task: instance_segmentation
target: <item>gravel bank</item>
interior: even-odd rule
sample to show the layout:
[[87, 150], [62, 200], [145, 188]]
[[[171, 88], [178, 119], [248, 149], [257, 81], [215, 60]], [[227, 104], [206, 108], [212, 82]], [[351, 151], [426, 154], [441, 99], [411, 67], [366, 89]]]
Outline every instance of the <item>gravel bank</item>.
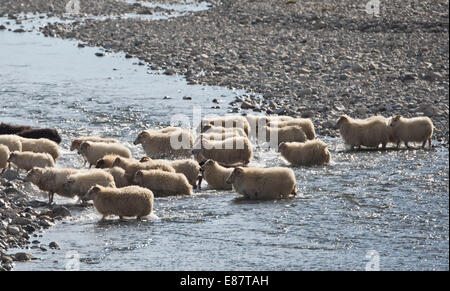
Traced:
[[[435, 138], [448, 141], [449, 84], [448, 63], [449, 59], [448, 12], [448, 1], [381, 1], [379, 18], [365, 12], [365, 2], [343, 1], [283, 1], [225, 0], [208, 10], [189, 14], [185, 16], [152, 22], [134, 19], [88, 20], [71, 24], [57, 24], [45, 26], [42, 30], [45, 35], [80, 40], [90, 45], [101, 46], [138, 57], [152, 68], [161, 70], [168, 75], [177, 73], [185, 75], [189, 83], [216, 85], [248, 90], [253, 93], [240, 97], [230, 105], [230, 112], [247, 112], [252, 111], [310, 117], [316, 122], [318, 134], [337, 136], [337, 131], [331, 127], [339, 115], [344, 113], [357, 117], [365, 117], [376, 114], [413, 116], [426, 115], [431, 117], [436, 127]], [[124, 13], [143, 8], [138, 4], [128, 4], [118, 1], [86, 1], [81, 4], [83, 13], [98, 14]], [[25, 11], [49, 12], [47, 1], [33, 1], [32, 9], [28, 1], [7, 1], [7, 5], [0, 10], [4, 14], [21, 11], [18, 3], [24, 2]], [[61, 12], [66, 1], [49, 1], [54, 7], [50, 12]]]

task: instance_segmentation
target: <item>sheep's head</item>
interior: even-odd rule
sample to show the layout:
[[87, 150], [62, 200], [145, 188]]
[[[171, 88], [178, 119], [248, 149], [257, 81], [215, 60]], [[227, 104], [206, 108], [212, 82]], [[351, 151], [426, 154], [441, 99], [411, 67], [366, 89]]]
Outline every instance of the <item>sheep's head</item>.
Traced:
[[242, 176], [244, 172], [244, 169], [241, 167], [236, 167], [226, 180], [227, 185], [228, 184], [233, 184], [236, 179], [237, 178]]
[[30, 182], [34, 184], [37, 184], [41, 176], [44, 172], [45, 170], [42, 168], [33, 168], [27, 175], [24, 180], [26, 182]]
[[151, 138], [150, 137], [150, 133], [146, 131], [142, 131], [137, 137], [135, 141], [134, 140], [134, 145], [137, 145], [143, 143], [145, 139]]
[[279, 144], [278, 147], [278, 152], [282, 151], [283, 150], [287, 149], [287, 145], [286, 142], [283, 142]]
[[142, 158], [138, 161], [141, 163], [143, 163], [148, 162], [152, 160], [150, 157], [147, 156]]
[[82, 197], [81, 198], [82, 201], [85, 201], [94, 200], [96, 196], [101, 190], [100, 186], [96, 185], [96, 186], [91, 187], [86, 194]]
[[71, 178], [69, 178], [63, 185], [63, 191], [66, 193], [71, 193], [71, 191], [72, 187], [75, 182], [75, 180]]
[[397, 116], [392, 117], [390, 124], [391, 127], [395, 127], [398, 123], [402, 117], [401, 115], [397, 115]]
[[106, 164], [104, 158], [101, 158], [96, 161], [96, 166], [94, 167], [99, 168], [103, 168], [107, 167], [104, 165]]
[[143, 173], [142, 170], [140, 170], [136, 172], [134, 176], [134, 179], [133, 179], [136, 184], [141, 185], [143, 177]]
[[81, 142], [80, 140], [76, 139], [74, 139], [71, 144], [70, 150], [73, 151], [76, 149], [79, 149]]
[[209, 168], [214, 166], [216, 162], [214, 160], [210, 159], [209, 159], [205, 161], [204, 161], [201, 166], [201, 170], [203, 171], [208, 169]]
[[87, 151], [90, 147], [91, 146], [89, 142], [82, 142], [79, 147], [78, 152], [80, 154], [86, 153]]
[[14, 162], [17, 156], [17, 152], [11, 152], [8, 159], [8, 162]]
[[206, 132], [212, 128], [212, 125], [208, 123], [207, 124], [203, 124], [202, 122], [201, 133], [205, 133]]
[[122, 159], [119, 157], [117, 157], [114, 161], [111, 167], [121, 167], [122, 165]]
[[342, 115], [338, 120], [336, 126], [336, 128], [338, 128], [342, 125], [349, 122], [349, 117], [346, 115]]

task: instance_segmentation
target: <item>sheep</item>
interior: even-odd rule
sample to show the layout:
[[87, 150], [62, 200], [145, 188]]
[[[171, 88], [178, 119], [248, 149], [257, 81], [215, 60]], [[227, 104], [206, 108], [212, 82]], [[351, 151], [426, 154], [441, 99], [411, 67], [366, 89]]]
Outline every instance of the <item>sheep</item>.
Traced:
[[294, 173], [291, 169], [281, 167], [263, 168], [250, 168], [236, 167], [226, 180], [226, 183], [233, 185], [233, 189], [238, 193], [249, 199], [269, 199], [286, 198], [291, 195], [296, 196], [296, 181]]
[[0, 144], [2, 144], [8, 147], [10, 152], [17, 151], [22, 151], [22, 144], [20, 140], [20, 137], [15, 135], [0, 135]]
[[96, 161], [95, 166], [97, 168], [111, 168], [113, 164], [117, 157], [121, 157], [119, 155], [113, 154], [108, 154], [101, 158]]
[[103, 220], [110, 215], [117, 215], [121, 219], [124, 217], [132, 217], [136, 216], [137, 220], [144, 216], [151, 214], [153, 210], [154, 196], [151, 190], [137, 186], [129, 186], [122, 188], [118, 188], [104, 187], [97, 185], [89, 189], [88, 193], [82, 198], [85, 200], [93, 200], [94, 206], [101, 215]]
[[97, 185], [108, 187], [116, 187], [115, 183], [114, 178], [110, 173], [100, 169], [98, 170], [94, 170], [82, 171], [77, 173], [71, 174], [63, 184], [63, 191], [68, 194], [77, 195], [83, 200], [83, 196], [86, 195], [89, 189], [94, 186]]
[[106, 169], [103, 170], [109, 173], [113, 176], [115, 184], [117, 188], [122, 188], [128, 186], [130, 186], [130, 184], [126, 175], [126, 171], [123, 169], [119, 167], [114, 167]]
[[214, 126], [209, 124], [204, 126], [203, 127], [201, 133], [209, 135], [210, 134], [220, 134], [230, 136], [230, 135], [235, 136], [247, 137], [247, 135], [243, 129], [238, 127], [228, 127]]
[[192, 148], [194, 139], [192, 135], [189, 131], [185, 130], [176, 130], [168, 132], [146, 131], [142, 131], [138, 136], [134, 142], [135, 145], [141, 144], [146, 154], [153, 157], [160, 158], [167, 156], [182, 157], [190, 157], [190, 151]]
[[59, 159], [60, 153], [59, 148], [57, 143], [48, 139], [44, 138], [36, 139], [20, 137], [20, 139], [22, 146], [22, 151], [28, 151], [38, 153], [46, 153], [50, 154], [53, 158], [55, 161], [58, 157]]
[[140, 170], [135, 173], [134, 182], [138, 185], [147, 188], [153, 191], [156, 197], [171, 195], [192, 195], [192, 191], [193, 187], [189, 183], [185, 175], [178, 173], [172, 173], [164, 171], [158, 170]]
[[55, 167], [55, 162], [51, 155], [47, 153], [37, 153], [26, 151], [28, 152], [20, 152], [16, 151], [10, 153], [8, 161], [10, 163], [12, 163], [17, 166], [18, 169], [23, 169], [26, 171], [28, 171], [35, 167], [44, 168], [51, 167]]
[[33, 168], [27, 175], [24, 181], [26, 182], [30, 182], [36, 185], [40, 190], [48, 192], [49, 196], [49, 205], [53, 203], [53, 199], [55, 193], [61, 196], [69, 198], [73, 198], [76, 194], [64, 192], [63, 185], [66, 182], [68, 177], [73, 174], [80, 172], [80, 170], [67, 168]]
[[78, 150], [83, 142], [88, 141], [94, 142], [111, 143], [119, 143], [119, 141], [115, 139], [111, 138], [103, 138], [91, 136], [86, 136], [88, 137], [81, 137], [73, 139], [71, 145], [70, 149], [71, 151]]
[[[180, 173], [185, 175], [189, 182], [193, 187], [195, 190], [197, 187], [197, 181], [199, 180], [200, 174], [200, 167], [199, 163], [195, 160], [191, 159], [186, 159], [182, 160], [166, 161], [162, 161], [169, 163], [167, 164], [173, 167], [176, 173]], [[142, 162], [157, 161], [159, 160], [153, 160], [149, 157], [144, 157], [138, 162]]]
[[119, 156], [127, 158], [131, 158], [131, 151], [126, 147], [120, 144], [116, 143], [112, 143], [94, 142], [88, 141], [81, 143], [78, 153], [82, 155], [85, 160], [91, 165], [89, 166], [95, 165], [98, 160], [109, 154], [115, 154]]
[[312, 140], [316, 138], [316, 135], [314, 125], [310, 119], [302, 118], [295, 118], [297, 119], [293, 119], [286, 121], [280, 121], [282, 122], [276, 121], [270, 121], [267, 126], [275, 126], [279, 128], [282, 128], [288, 126], [297, 126], [301, 127], [304, 132], [305, 133], [308, 140]]
[[125, 175], [130, 185], [134, 183], [134, 177], [136, 172], [140, 170], [158, 169], [159, 170], [175, 173], [175, 169], [166, 162], [160, 161], [155, 161], [153, 160], [141, 163], [132, 159], [126, 159], [118, 156], [112, 166], [113, 167], [119, 167], [125, 170]]
[[248, 136], [254, 139], [256, 139], [259, 133], [259, 129], [266, 126], [271, 122], [281, 122], [288, 121], [293, 119], [293, 117], [287, 116], [273, 116], [253, 115], [246, 115], [245, 117], [247, 120], [250, 126], [250, 132]]
[[309, 140], [303, 143], [295, 142], [284, 142], [279, 145], [278, 150], [285, 159], [292, 164], [299, 165], [309, 166], [314, 165], [322, 165], [330, 162], [330, 154], [325, 143], [321, 141], [316, 139], [317, 140]]
[[47, 128], [41, 128], [35, 129], [31, 128], [20, 132], [16, 134], [18, 135], [25, 138], [38, 139], [44, 138], [52, 141], [58, 144], [62, 143], [61, 142], [61, 138], [57, 131], [58, 130]]
[[233, 171], [233, 168], [226, 168], [221, 166], [213, 160], [209, 159], [201, 165], [202, 175], [207, 182], [213, 189], [222, 190], [232, 190], [232, 185], [226, 183], [226, 180], [230, 175]]
[[344, 143], [350, 145], [352, 150], [355, 146], [361, 147], [362, 146], [378, 148], [381, 143], [384, 150], [390, 139], [390, 129], [384, 118], [369, 118], [364, 120], [358, 119], [354, 119], [346, 115], [342, 115], [339, 119], [336, 126], [339, 130]]
[[2, 144], [0, 144], [0, 169], [3, 169], [1, 173], [2, 174], [3, 174], [9, 164], [8, 160], [9, 158], [10, 152], [8, 147]]
[[246, 118], [242, 116], [221, 116], [223, 117], [207, 118], [203, 119], [200, 124], [198, 130], [198, 131], [203, 132], [204, 130], [204, 126], [209, 125], [217, 126], [227, 128], [242, 128], [247, 136], [249, 132], [249, 124]]
[[274, 127], [265, 127], [266, 136], [264, 140], [261, 135], [259, 137], [262, 141], [266, 141], [272, 143], [276, 148], [279, 143], [286, 142], [303, 142], [307, 140], [307, 136], [301, 127], [293, 125], [291, 126], [287, 126], [278, 128]]
[[242, 137], [236, 137], [232, 138], [229, 138], [222, 141], [210, 141], [201, 139], [199, 144], [197, 144], [192, 151], [197, 161], [202, 162], [208, 159], [212, 159], [224, 165], [243, 164], [248, 164], [252, 158], [253, 155], [252, 146], [248, 138]]
[[25, 130], [28, 130], [32, 128], [30, 126], [12, 125], [0, 122], [0, 135], [4, 135], [6, 134], [8, 135], [17, 134]]
[[390, 123], [390, 127], [392, 128], [394, 139], [398, 140], [397, 141], [397, 148], [399, 147], [401, 142], [403, 141], [406, 147], [409, 148], [408, 142], [422, 142], [423, 149], [428, 141], [430, 149], [432, 146], [432, 138], [434, 126], [430, 118], [426, 117], [421, 117], [405, 118], [399, 115], [394, 117], [393, 117]]

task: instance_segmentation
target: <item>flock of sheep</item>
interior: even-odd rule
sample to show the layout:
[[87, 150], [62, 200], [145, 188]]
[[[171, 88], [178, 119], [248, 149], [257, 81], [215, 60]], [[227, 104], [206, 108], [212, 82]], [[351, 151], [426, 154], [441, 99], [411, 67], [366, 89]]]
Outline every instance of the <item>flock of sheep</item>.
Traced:
[[[270, 199], [287, 198], [296, 195], [296, 180], [293, 170], [287, 167], [256, 168], [248, 166], [253, 156], [252, 142], [266, 143], [271, 142], [288, 162], [294, 165], [310, 166], [328, 164], [331, 156], [326, 144], [317, 138], [312, 120], [285, 116], [266, 116], [248, 115], [203, 119], [196, 131], [196, 139], [191, 131], [177, 127], [144, 130], [137, 137], [133, 144], [141, 144], [147, 156], [139, 160], [132, 157], [130, 150], [116, 139], [95, 137], [81, 137], [73, 139], [70, 150], [78, 152], [90, 167], [81, 169], [57, 168], [55, 162], [60, 155], [59, 145], [61, 138], [55, 129], [37, 129], [0, 123], [0, 169], [4, 170], [12, 165], [28, 172], [25, 179], [49, 194], [49, 204], [53, 202], [54, 193], [71, 198], [77, 197], [83, 202], [93, 200], [94, 206], [104, 218], [110, 215], [139, 218], [151, 214], [155, 197], [174, 195], [191, 195], [196, 187], [201, 188], [202, 179], [206, 180], [212, 189], [233, 190], [249, 199]], [[385, 148], [388, 143], [394, 143], [398, 148], [403, 141], [407, 148], [409, 142], [421, 142], [424, 148], [428, 140], [430, 148], [434, 125], [428, 117], [404, 118], [400, 116], [389, 118], [378, 116], [365, 119], [355, 119], [343, 114], [336, 123], [345, 144], [351, 147]]]

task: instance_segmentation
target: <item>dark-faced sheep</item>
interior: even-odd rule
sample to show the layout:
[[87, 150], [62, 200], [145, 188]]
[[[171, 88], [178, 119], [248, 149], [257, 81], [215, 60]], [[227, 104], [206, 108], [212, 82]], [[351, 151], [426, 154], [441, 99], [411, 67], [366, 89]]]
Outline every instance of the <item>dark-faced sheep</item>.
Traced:
[[0, 123], [0, 135], [11, 134], [17, 134], [25, 130], [28, 130], [32, 128], [30, 126], [16, 125], [12, 125], [4, 123]]
[[282, 167], [262, 168], [248, 168], [236, 167], [225, 182], [233, 185], [233, 189], [238, 193], [249, 199], [273, 199], [286, 198], [291, 195], [296, 196], [296, 181], [294, 173], [291, 169]]
[[121, 219], [124, 217], [132, 217], [136, 216], [139, 219], [144, 216], [148, 216], [152, 212], [153, 208], [154, 196], [151, 190], [137, 186], [129, 186], [121, 188], [103, 187], [98, 185], [91, 188], [83, 198], [83, 200], [93, 200], [94, 206], [101, 215], [103, 220], [110, 215], [117, 215]]

